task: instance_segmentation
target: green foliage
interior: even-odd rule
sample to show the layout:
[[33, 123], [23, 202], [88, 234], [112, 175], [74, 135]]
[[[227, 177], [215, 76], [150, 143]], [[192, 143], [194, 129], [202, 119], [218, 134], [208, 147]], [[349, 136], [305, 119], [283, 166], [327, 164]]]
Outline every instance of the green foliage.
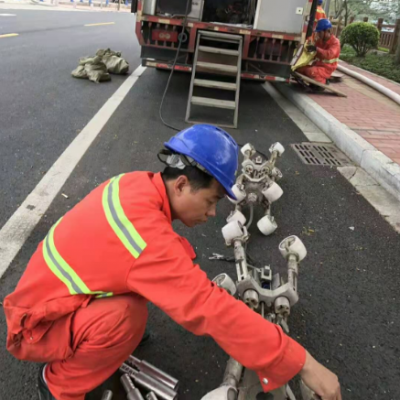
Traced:
[[342, 17], [346, 22], [346, 26], [350, 17], [354, 15], [358, 19], [362, 19], [362, 17], [368, 17], [372, 20], [376, 20], [379, 18], [384, 18], [385, 22], [390, 23], [394, 23], [396, 18], [400, 15], [400, 0], [379, 1], [377, 0], [333, 0], [331, 3], [330, 11], [334, 13], [335, 18]]
[[341, 35], [341, 41], [342, 45], [349, 44], [356, 52], [357, 56], [362, 57], [366, 55], [369, 50], [377, 48], [379, 41], [379, 36], [380, 34], [377, 28], [373, 25], [368, 23], [362, 22], [356, 22], [347, 26], [343, 31]]
[[387, 54], [375, 54], [371, 53], [361, 58], [356, 56], [356, 52], [349, 46], [344, 46], [340, 58], [349, 63], [379, 75], [400, 83], [400, 66], [395, 64], [394, 60], [394, 56]]

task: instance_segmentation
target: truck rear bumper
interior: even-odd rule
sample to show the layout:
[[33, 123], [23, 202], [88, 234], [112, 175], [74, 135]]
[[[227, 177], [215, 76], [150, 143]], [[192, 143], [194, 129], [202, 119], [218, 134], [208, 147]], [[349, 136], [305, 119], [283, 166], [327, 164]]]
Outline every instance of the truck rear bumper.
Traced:
[[[249, 80], [266, 81], [285, 82], [289, 83], [289, 78], [267, 74], [261, 73], [247, 72], [243, 71], [241, 74], [241, 78], [244, 79]], [[159, 69], [170, 70], [172, 69], [173, 63], [167, 63], [163, 61], [158, 60], [142, 59], [142, 65], [145, 66]], [[176, 64], [174, 69], [175, 71], [188, 72], [190, 73], [192, 70], [192, 66], [188, 65]]]

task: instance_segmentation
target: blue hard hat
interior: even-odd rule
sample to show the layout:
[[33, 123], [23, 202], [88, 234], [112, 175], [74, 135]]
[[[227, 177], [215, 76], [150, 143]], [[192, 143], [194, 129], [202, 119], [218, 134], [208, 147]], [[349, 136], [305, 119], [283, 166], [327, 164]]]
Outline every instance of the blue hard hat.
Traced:
[[318, 5], [322, 5], [324, 0], [318, 0]]
[[325, 31], [331, 28], [332, 28], [332, 23], [327, 19], [320, 19], [317, 24], [315, 31], [316, 32], [320, 32]]
[[164, 146], [171, 151], [191, 158], [201, 166], [223, 186], [229, 197], [236, 199], [231, 189], [235, 182], [236, 173], [238, 168], [238, 145], [229, 133], [218, 127], [206, 124], [198, 124], [184, 130], [172, 137], [168, 142], [164, 143]]

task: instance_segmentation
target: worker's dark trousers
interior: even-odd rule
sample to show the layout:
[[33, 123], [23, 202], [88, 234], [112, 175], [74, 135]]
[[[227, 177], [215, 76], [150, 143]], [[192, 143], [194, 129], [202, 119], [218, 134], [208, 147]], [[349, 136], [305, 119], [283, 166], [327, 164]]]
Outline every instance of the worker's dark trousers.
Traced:
[[[145, 329], [147, 318], [146, 300], [139, 296], [132, 294], [94, 300], [85, 308], [81, 308], [75, 312], [70, 327], [65, 327], [71, 330], [71, 347], [73, 352], [72, 356], [65, 360], [48, 360], [45, 376], [48, 386], [53, 396], [58, 400], [84, 400], [85, 394], [99, 385], [114, 373], [139, 344]], [[64, 342], [58, 327], [54, 333], [51, 329], [39, 343], [44, 340], [46, 346], [57, 346]]]

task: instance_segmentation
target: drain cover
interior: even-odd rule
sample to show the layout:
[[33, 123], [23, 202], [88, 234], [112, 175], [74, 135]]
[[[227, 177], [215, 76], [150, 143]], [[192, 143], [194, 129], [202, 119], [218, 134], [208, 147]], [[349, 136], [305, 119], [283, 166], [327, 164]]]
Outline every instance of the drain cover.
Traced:
[[311, 143], [307, 142], [309, 143], [293, 144], [291, 145], [302, 161], [304, 163], [308, 165], [335, 166], [339, 167], [340, 166], [351, 165], [350, 161], [343, 153], [338, 150], [336, 146], [332, 144]]

